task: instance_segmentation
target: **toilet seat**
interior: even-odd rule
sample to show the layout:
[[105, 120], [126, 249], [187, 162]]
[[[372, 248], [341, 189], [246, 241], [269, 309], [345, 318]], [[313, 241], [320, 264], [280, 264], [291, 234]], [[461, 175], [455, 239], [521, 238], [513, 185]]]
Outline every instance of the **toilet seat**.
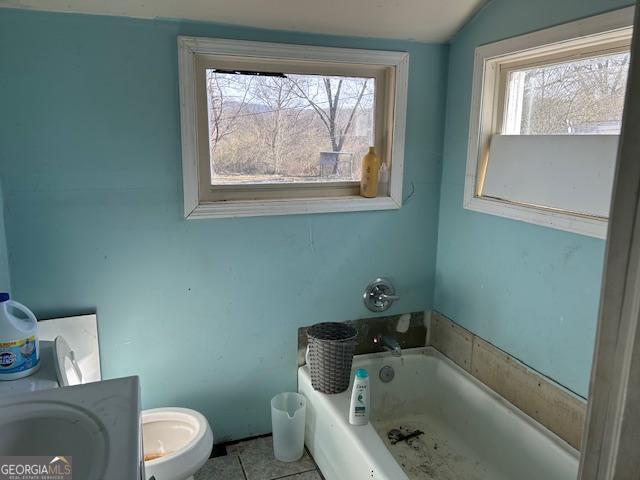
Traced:
[[59, 386], [70, 386], [83, 384], [84, 381], [81, 369], [77, 363], [75, 353], [66, 341], [62, 336], [57, 336], [54, 341], [53, 350], [54, 364]]
[[209, 457], [213, 444], [213, 435], [208, 422], [204, 416], [196, 411], [184, 408], [172, 407], [143, 410], [141, 414], [144, 456], [159, 454], [163, 455], [157, 458], [145, 461], [145, 473], [148, 480], [154, 475], [156, 479], [169, 480], [184, 480], [188, 478], [201, 468]]

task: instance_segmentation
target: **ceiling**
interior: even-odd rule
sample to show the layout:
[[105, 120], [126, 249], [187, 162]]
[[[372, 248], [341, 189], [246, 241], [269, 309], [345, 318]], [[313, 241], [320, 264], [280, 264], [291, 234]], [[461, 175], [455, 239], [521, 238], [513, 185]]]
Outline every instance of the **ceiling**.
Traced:
[[0, 0], [0, 7], [4, 7], [148, 18], [174, 18], [235, 24], [265, 28], [331, 34], [406, 39], [427, 42], [446, 42], [486, 0]]

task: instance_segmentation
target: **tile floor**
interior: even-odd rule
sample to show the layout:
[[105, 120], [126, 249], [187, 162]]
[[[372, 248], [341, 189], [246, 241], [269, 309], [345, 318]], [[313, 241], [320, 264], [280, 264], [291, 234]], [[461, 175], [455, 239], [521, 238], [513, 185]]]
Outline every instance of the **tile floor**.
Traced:
[[227, 455], [209, 459], [202, 469], [195, 474], [195, 480], [274, 480], [278, 479], [295, 480], [324, 480], [313, 460], [306, 451], [303, 457], [297, 462], [287, 463], [276, 460], [273, 455], [272, 438], [268, 436], [245, 441], [235, 444], [226, 447]]

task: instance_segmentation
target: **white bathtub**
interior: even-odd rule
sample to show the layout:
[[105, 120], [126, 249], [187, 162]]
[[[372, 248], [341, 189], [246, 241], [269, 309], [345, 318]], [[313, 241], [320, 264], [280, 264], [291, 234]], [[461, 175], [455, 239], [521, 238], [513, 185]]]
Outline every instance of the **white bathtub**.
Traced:
[[[541, 425], [521, 412], [434, 349], [428, 348], [404, 350], [401, 358], [385, 354], [361, 355], [354, 359], [354, 368], [367, 368], [371, 382], [371, 423], [365, 426], [351, 426], [348, 422], [350, 391], [335, 395], [325, 395], [313, 390], [307, 366], [301, 367], [298, 372], [298, 390], [308, 398], [305, 441], [308, 448], [327, 480], [403, 480], [407, 479], [464, 480], [576, 480], [579, 460], [578, 452]], [[425, 433], [409, 441], [391, 445], [386, 434], [390, 429], [404, 427], [406, 431], [421, 430]], [[387, 365], [394, 369], [395, 377], [390, 383], [383, 383], [379, 378], [380, 369]]]

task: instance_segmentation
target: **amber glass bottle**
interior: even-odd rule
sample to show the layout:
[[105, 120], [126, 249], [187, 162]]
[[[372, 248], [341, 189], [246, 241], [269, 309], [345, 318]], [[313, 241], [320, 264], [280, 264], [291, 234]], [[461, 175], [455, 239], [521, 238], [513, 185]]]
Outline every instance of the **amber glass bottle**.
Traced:
[[374, 147], [369, 147], [368, 153], [363, 157], [362, 162], [361, 182], [360, 189], [360, 195], [368, 198], [372, 198], [377, 196], [378, 185], [380, 165], [380, 159], [376, 156]]

